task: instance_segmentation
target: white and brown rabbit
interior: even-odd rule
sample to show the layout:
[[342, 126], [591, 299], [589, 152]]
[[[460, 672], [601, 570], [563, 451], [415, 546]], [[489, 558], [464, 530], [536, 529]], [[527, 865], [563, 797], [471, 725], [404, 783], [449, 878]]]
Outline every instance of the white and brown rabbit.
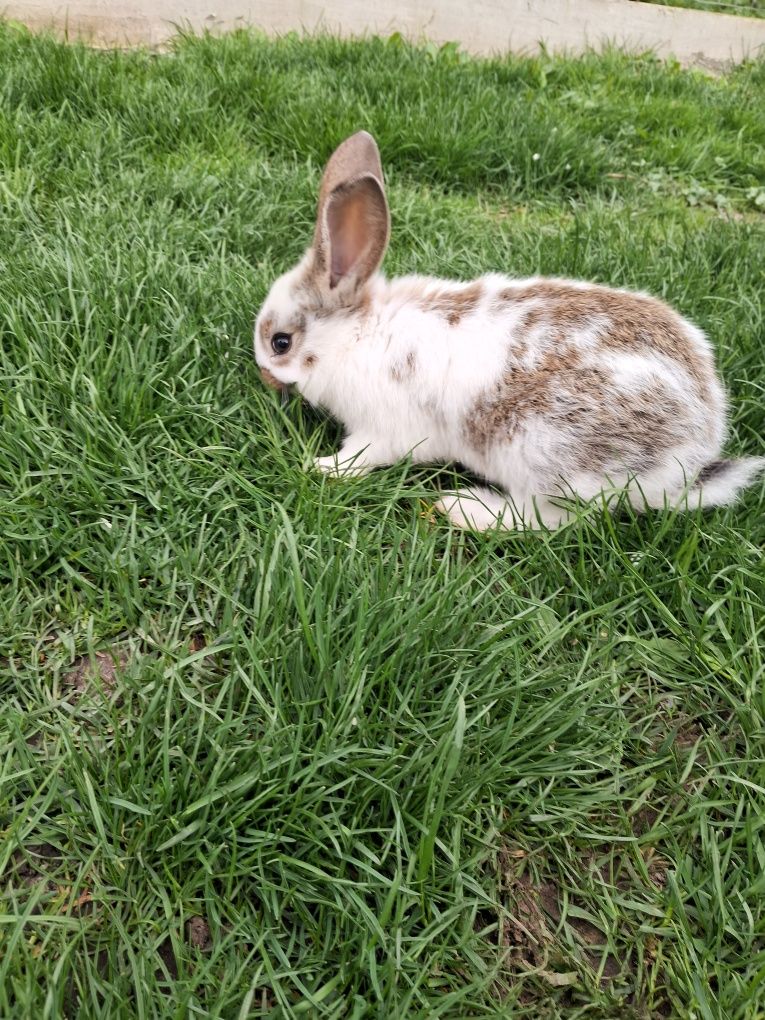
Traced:
[[512, 279], [492, 273], [468, 284], [414, 276], [387, 281], [378, 271], [389, 239], [390, 221], [377, 145], [369, 133], [359, 132], [342, 143], [330, 158], [322, 180], [314, 239], [299, 264], [273, 284], [255, 324], [255, 354], [266, 383], [282, 388], [294, 385], [311, 404], [323, 406], [345, 426], [346, 436], [339, 453], [314, 462], [324, 472], [357, 474], [411, 455], [418, 462], [459, 462], [501, 491], [476, 486], [444, 495], [435, 506], [458, 526], [482, 530], [494, 527], [557, 526], [567, 517], [558, 497], [575, 495], [584, 499], [625, 489], [636, 508], [727, 504], [765, 465], [765, 458], [721, 459], [726, 430], [726, 400], [705, 335], [664, 304], [647, 295], [561, 279]]

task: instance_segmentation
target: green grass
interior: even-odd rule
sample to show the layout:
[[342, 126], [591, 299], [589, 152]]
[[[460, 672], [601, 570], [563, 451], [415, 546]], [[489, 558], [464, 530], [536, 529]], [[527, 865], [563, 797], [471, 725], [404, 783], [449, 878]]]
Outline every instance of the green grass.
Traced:
[[656, 3], [666, 6], [679, 7], [738, 16], [765, 17], [765, 0], [643, 0], [649, 3]]
[[427, 506], [450, 472], [399, 465], [350, 483], [303, 473], [308, 457], [334, 448], [338, 427], [296, 401], [285, 408], [261, 385], [251, 354], [252, 318], [271, 281], [307, 243], [322, 162], [342, 136], [364, 126], [377, 134], [387, 170], [395, 231], [386, 269], [468, 277], [486, 270], [577, 275], [661, 294], [710, 332], [732, 397], [731, 451], [756, 454], [764, 440], [765, 64], [752, 64], [716, 81], [643, 56], [469, 62], [453, 47], [426, 51], [387, 41], [184, 39], [170, 56], [89, 52], [0, 26], [0, 676], [1, 791], [0, 1017], [403, 1017], [759, 1018], [765, 1008], [765, 671], [763, 667], [765, 491], [755, 486], [738, 507], [689, 516], [591, 513], [558, 534], [470, 537], [428, 519]]

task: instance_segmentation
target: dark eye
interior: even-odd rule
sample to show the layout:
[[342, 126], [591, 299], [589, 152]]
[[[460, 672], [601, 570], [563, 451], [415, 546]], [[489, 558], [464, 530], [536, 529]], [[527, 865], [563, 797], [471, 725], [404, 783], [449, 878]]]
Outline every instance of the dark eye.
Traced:
[[272, 348], [276, 354], [284, 354], [290, 349], [292, 342], [292, 335], [282, 332], [278, 332], [273, 335], [271, 341]]

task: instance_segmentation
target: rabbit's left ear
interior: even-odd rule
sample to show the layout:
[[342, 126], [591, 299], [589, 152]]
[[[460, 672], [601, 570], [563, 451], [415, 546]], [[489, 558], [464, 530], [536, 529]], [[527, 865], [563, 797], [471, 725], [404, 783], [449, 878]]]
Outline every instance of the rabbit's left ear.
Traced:
[[335, 288], [342, 280], [353, 279], [356, 285], [366, 282], [379, 266], [387, 248], [390, 229], [390, 217], [384, 189], [381, 163], [377, 145], [371, 134], [361, 131], [346, 139], [333, 153], [325, 169], [321, 185], [313, 247], [318, 261], [329, 273], [329, 288]]

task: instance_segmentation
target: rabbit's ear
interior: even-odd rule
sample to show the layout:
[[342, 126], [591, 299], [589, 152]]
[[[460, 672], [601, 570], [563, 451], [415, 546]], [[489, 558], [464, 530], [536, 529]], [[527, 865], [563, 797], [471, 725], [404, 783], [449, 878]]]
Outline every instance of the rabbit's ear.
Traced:
[[352, 278], [356, 285], [365, 282], [380, 265], [388, 244], [390, 221], [378, 148], [372, 136], [363, 130], [345, 140], [335, 151], [327, 164], [321, 184], [314, 244], [315, 257], [324, 272], [329, 272], [329, 288], [335, 288], [341, 281]]

